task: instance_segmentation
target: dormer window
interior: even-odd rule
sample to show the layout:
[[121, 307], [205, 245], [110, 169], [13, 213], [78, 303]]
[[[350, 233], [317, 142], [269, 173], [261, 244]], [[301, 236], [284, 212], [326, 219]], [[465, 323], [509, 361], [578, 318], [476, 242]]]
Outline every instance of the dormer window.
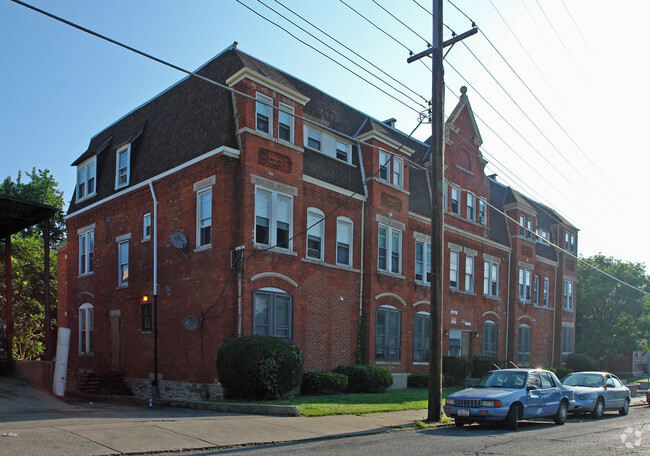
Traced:
[[478, 222], [482, 225], [487, 225], [487, 202], [484, 200], [479, 198], [478, 203]]
[[571, 253], [575, 253], [576, 251], [576, 239], [575, 234], [574, 234], [567, 231], [565, 233], [565, 250]]
[[383, 180], [401, 188], [403, 187], [403, 163], [402, 159], [396, 156], [384, 151], [379, 150], [379, 173], [378, 175], [379, 179]]
[[273, 100], [257, 92], [256, 97], [256, 130], [272, 135], [272, 125], [273, 121], [272, 110]]
[[93, 157], [82, 164], [78, 166], [77, 175], [77, 202], [96, 194], [96, 157]]
[[550, 238], [549, 232], [543, 229], [538, 227], [536, 233], [537, 231], [537, 242], [547, 245], [549, 244]]
[[115, 188], [118, 189], [125, 186], [129, 185], [130, 165], [130, 157], [131, 145], [129, 144], [118, 149], [116, 153], [116, 179]]
[[523, 216], [525, 215], [520, 215], [519, 219], [520, 231], [520, 236], [530, 239], [533, 239], [533, 219], [529, 217]]
[[320, 152], [330, 157], [349, 163], [351, 162], [351, 145], [343, 141], [332, 135], [305, 126], [306, 147], [313, 150]]

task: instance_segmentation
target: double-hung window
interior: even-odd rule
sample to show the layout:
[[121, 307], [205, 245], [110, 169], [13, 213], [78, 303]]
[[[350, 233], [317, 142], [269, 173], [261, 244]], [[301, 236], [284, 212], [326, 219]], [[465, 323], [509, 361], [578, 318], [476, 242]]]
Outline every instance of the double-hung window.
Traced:
[[540, 279], [539, 275], [535, 274], [534, 279], [533, 297], [533, 301], [534, 305], [539, 305], [539, 291]]
[[118, 243], [118, 287], [124, 287], [128, 286], [129, 278], [129, 240], [124, 240], [119, 242]]
[[349, 145], [343, 142], [337, 140], [336, 143], [336, 158], [343, 161], [348, 162], [349, 162]]
[[79, 307], [79, 354], [92, 354], [94, 350], [94, 309], [92, 305], [87, 303]]
[[431, 245], [421, 241], [416, 241], [415, 246], [415, 281], [422, 283], [430, 283], [431, 273]]
[[93, 157], [77, 167], [77, 189], [76, 200], [79, 201], [94, 195], [96, 192], [96, 157]]
[[484, 263], [484, 286], [483, 290], [483, 294], [494, 298], [498, 297], [498, 275], [499, 263], [487, 260]]
[[337, 264], [348, 266], [352, 267], [352, 251], [353, 229], [353, 223], [348, 217], [337, 217], [337, 236], [336, 259]]
[[564, 285], [564, 309], [567, 310], [573, 310], [573, 282], [568, 280], [565, 280]]
[[129, 184], [130, 166], [130, 161], [131, 145], [127, 144], [116, 151], [116, 170], [115, 189], [118, 189], [128, 185]]
[[533, 233], [534, 235], [533, 226], [533, 219], [531, 218], [527, 218], [526, 225], [526, 237], [530, 239], [533, 239]]
[[79, 234], [79, 275], [83, 275], [92, 273], [94, 269], [94, 230], [89, 230]]
[[449, 286], [453, 289], [459, 289], [459, 263], [460, 253], [456, 251], [450, 251], [449, 273], [450, 279]]
[[576, 249], [575, 240], [575, 234], [574, 234], [567, 231], [565, 233], [565, 250], [571, 253], [575, 253]]
[[379, 174], [378, 176], [380, 180], [389, 181], [390, 169], [390, 159], [391, 157], [389, 153], [379, 150]]
[[401, 274], [401, 249], [402, 233], [400, 230], [380, 224], [378, 232], [378, 269], [384, 271], [397, 274]]
[[478, 222], [482, 225], [487, 225], [487, 204], [485, 200], [479, 198], [478, 203]]
[[465, 291], [472, 292], [474, 291], [474, 257], [467, 255], [465, 258]]
[[531, 302], [531, 285], [532, 271], [528, 269], [523, 268], [519, 268], [519, 300], [523, 302]]
[[430, 314], [427, 312], [417, 312], [414, 317], [413, 346], [413, 361], [417, 363], [427, 363], [429, 359], [430, 322]]
[[291, 143], [295, 142], [294, 141], [294, 115], [293, 117], [294, 110], [292, 107], [281, 103], [279, 106], [278, 115], [278, 138]]
[[257, 244], [276, 247], [291, 250], [292, 220], [293, 209], [292, 206], [293, 201], [292, 197], [273, 191], [261, 188], [257, 188], [255, 202], [255, 241]]
[[497, 358], [497, 345], [498, 325], [492, 321], [487, 321], [483, 322], [482, 354], [483, 356]]
[[394, 156], [392, 162], [393, 173], [392, 174], [392, 183], [396, 186], [402, 188], [403, 186], [403, 160], [396, 156]]
[[530, 352], [531, 334], [531, 330], [530, 326], [526, 325], [521, 325], [518, 327], [517, 352], [517, 364], [520, 366], [526, 366], [530, 364]]
[[146, 241], [151, 239], [152, 221], [151, 217], [151, 213], [146, 213], [143, 217], [143, 232], [142, 241]]
[[472, 193], [467, 193], [466, 207], [466, 211], [467, 219], [471, 221], [475, 221], [475, 214], [476, 210], [475, 205], [475, 197]]
[[549, 278], [545, 278], [544, 281], [543, 302], [543, 306], [548, 308], [549, 304], [549, 293], [550, 283]]
[[325, 224], [323, 212], [315, 208], [309, 208], [307, 214], [307, 257], [318, 260], [323, 260], [323, 240], [324, 226]]
[[452, 186], [451, 189], [451, 212], [457, 215], [460, 215], [460, 189], [457, 188]]
[[573, 353], [574, 328], [573, 326], [566, 326], [562, 325], [562, 362], [566, 362], [567, 358], [569, 354]]
[[520, 236], [525, 237], [525, 230], [526, 222], [526, 218], [524, 215], [520, 215], [519, 219], [520, 231]]
[[281, 290], [272, 288], [264, 288], [254, 292], [254, 311], [253, 334], [257, 334], [273, 336], [288, 340], [292, 339], [292, 312], [293, 296]]
[[307, 147], [321, 152], [322, 146], [322, 136], [320, 131], [314, 130], [307, 128]]
[[256, 97], [256, 130], [271, 135], [273, 134], [272, 130], [273, 120], [273, 111], [272, 107], [273, 103], [273, 99], [265, 96], [257, 92]]
[[207, 246], [211, 245], [212, 206], [212, 192], [211, 188], [208, 188], [197, 192], [197, 247]]
[[376, 312], [376, 327], [375, 350], [375, 361], [393, 362], [401, 360], [401, 313], [395, 308], [391, 306], [379, 306]]

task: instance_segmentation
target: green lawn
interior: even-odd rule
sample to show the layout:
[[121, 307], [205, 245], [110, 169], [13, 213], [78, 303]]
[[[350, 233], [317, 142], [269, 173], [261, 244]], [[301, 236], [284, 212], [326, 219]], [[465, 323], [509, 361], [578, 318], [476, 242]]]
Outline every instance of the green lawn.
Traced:
[[[404, 390], [392, 390], [384, 393], [372, 394], [352, 394], [330, 395], [300, 396], [278, 401], [264, 402], [271, 404], [297, 406], [304, 416], [351, 415], [408, 410], [426, 409], [428, 405], [428, 389], [409, 388]], [[444, 388], [443, 393], [443, 398], [456, 391], [462, 388]]]

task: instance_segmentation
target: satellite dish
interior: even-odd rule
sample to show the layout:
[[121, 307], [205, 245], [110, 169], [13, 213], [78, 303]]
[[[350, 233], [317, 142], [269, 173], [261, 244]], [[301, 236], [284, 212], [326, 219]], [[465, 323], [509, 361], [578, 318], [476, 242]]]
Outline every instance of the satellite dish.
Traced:
[[184, 317], [182, 322], [185, 329], [189, 331], [191, 331], [195, 330], [199, 328], [200, 324], [199, 320], [195, 317], [191, 315], [187, 315], [189, 316]]
[[172, 234], [170, 238], [171, 242], [173, 246], [179, 249], [183, 249], [187, 244], [187, 240], [186, 236], [179, 232], [175, 232], [177, 233]]

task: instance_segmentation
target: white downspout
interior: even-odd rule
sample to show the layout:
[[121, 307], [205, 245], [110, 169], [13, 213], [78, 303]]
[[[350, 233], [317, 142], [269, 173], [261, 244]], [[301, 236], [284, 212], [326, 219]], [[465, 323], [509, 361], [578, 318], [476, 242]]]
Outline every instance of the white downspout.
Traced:
[[510, 303], [511, 283], [510, 284], [511, 274], [511, 261], [512, 251], [510, 251], [508, 257], [508, 261], [507, 296], [506, 332], [505, 348], [506, 366], [504, 367], [508, 368], [508, 351], [509, 329]]

